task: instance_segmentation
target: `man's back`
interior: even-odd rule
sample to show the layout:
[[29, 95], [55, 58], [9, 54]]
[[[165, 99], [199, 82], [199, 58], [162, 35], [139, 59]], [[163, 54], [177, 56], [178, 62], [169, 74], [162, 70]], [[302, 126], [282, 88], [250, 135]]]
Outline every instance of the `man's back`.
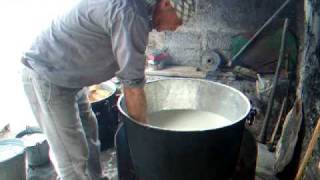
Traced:
[[[130, 58], [137, 62], [136, 65], [139, 70], [143, 64], [139, 61], [144, 61], [143, 55], [145, 48], [148, 33], [150, 29], [148, 18], [149, 15], [143, 1], [139, 0], [83, 0], [63, 15], [54, 20], [49, 28], [37, 37], [30, 50], [25, 53], [25, 64], [27, 64], [38, 73], [45, 76], [48, 80], [58, 85], [68, 87], [81, 87], [101, 82], [111, 78], [118, 71], [120, 78], [127, 80], [131, 78], [136, 79], [144, 78], [143, 74], [135, 72], [130, 75], [122, 72], [129, 60], [128, 53], [119, 53], [125, 50], [129, 52], [133, 52]], [[133, 42], [136, 47], [129, 45]], [[125, 62], [116, 62], [120, 60]]]

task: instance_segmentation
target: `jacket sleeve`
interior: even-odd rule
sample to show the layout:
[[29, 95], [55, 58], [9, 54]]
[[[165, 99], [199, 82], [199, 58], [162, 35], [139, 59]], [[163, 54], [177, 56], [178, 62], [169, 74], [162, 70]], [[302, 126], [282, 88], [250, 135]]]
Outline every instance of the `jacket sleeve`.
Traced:
[[113, 23], [112, 22], [111, 34], [112, 46], [113, 52], [117, 60], [119, 66], [119, 70], [116, 75], [124, 86], [135, 87], [143, 87], [145, 80], [145, 76], [144, 72], [145, 68], [145, 52], [148, 39], [149, 28], [148, 24], [145, 19], [136, 14], [133, 9], [127, 9], [125, 13], [118, 13]]

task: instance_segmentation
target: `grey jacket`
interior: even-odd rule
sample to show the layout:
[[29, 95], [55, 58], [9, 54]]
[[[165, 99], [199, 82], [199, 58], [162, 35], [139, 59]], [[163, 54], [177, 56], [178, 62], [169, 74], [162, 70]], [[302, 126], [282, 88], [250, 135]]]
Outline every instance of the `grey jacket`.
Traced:
[[148, 39], [148, 33], [152, 30], [151, 18], [154, 2], [150, 0], [81, 0], [79, 3], [67, 12], [53, 21], [50, 27], [41, 33], [36, 39], [30, 49], [25, 52], [21, 62], [56, 85], [73, 88], [77, 88], [99, 83], [108, 80], [116, 75], [125, 86], [131, 86], [140, 87], [144, 85], [145, 51]]

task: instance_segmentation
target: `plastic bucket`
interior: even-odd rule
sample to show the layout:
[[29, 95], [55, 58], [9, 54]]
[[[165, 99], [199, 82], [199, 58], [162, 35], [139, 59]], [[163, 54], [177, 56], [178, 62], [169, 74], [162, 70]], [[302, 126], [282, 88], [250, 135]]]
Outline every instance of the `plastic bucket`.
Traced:
[[0, 140], [0, 179], [3, 180], [26, 180], [26, 171], [25, 154], [23, 141], [19, 139], [7, 139], [5, 140]]

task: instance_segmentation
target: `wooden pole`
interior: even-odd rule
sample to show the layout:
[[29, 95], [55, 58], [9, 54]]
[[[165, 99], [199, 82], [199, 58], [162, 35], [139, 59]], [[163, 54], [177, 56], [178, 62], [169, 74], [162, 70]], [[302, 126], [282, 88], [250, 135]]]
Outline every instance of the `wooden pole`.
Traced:
[[292, 0], [286, 0], [280, 7], [263, 25], [259, 29], [241, 49], [233, 56], [231, 60], [229, 60], [228, 65], [230, 67], [231, 67], [242, 53], [246, 50], [248, 46], [252, 44], [265, 28], [272, 22], [276, 19], [276, 18], [282, 11], [291, 1]]
[[273, 78], [272, 88], [270, 93], [270, 97], [269, 99], [267, 108], [265, 116], [263, 122], [261, 131], [259, 136], [258, 137], [258, 141], [263, 144], [267, 143], [266, 142], [267, 136], [267, 128], [269, 124], [269, 121], [273, 105], [274, 101], [275, 94], [279, 76], [280, 74], [280, 70], [284, 54], [286, 42], [286, 37], [288, 26], [289, 21], [288, 18], [286, 18], [284, 23], [281, 41], [281, 45], [279, 53], [279, 57], [278, 60], [275, 74]]
[[320, 133], [320, 117], [317, 122], [317, 124], [310, 141], [306, 152], [302, 162], [299, 167], [298, 172], [295, 178], [295, 180], [300, 180], [302, 178], [303, 172], [312, 154], [314, 148], [317, 143]]
[[275, 151], [274, 150], [275, 138], [277, 134], [280, 124], [280, 122], [281, 122], [285, 107], [285, 106], [287, 102], [287, 97], [285, 97], [282, 102], [281, 108], [279, 114], [277, 122], [273, 132], [269, 143], [268, 144], [268, 150], [271, 152]]

